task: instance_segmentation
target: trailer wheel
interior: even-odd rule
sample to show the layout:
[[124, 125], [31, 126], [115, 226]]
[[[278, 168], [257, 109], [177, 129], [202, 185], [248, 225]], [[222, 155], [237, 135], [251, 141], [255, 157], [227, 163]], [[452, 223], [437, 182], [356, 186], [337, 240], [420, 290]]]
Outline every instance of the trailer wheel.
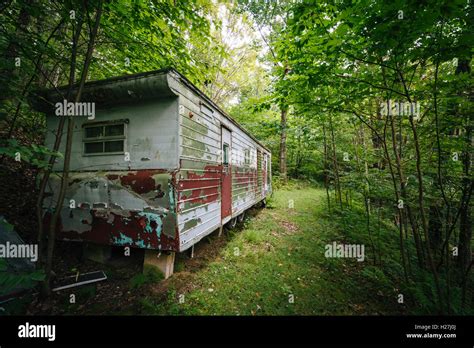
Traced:
[[261, 207], [264, 208], [267, 206], [266, 198], [262, 200], [261, 203]]
[[243, 222], [245, 218], [245, 212], [245, 211], [241, 213], [243, 214], [240, 214], [237, 218], [238, 223], [243, 223]]

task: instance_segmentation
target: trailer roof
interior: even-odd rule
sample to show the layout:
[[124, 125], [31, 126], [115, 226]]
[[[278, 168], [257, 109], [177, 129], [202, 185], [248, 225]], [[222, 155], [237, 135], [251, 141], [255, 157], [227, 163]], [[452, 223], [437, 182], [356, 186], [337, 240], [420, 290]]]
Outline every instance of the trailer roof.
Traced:
[[[148, 78], [161, 75], [163, 76], [167, 75], [171, 72], [176, 74], [181, 82], [188, 88], [197, 93], [200, 97], [204, 99], [235, 125], [250, 137], [263, 148], [270, 153], [270, 150], [257, 139], [248, 131], [244, 128], [206, 95], [182, 74], [172, 67], [162, 69], [139, 73], [117, 76], [105, 79], [86, 82], [84, 85], [83, 96], [88, 92], [99, 91], [98, 87], [116, 83]], [[39, 91], [35, 94], [35, 98], [29, 101], [35, 109], [40, 111], [47, 112], [57, 102], [63, 100], [63, 94], [68, 88], [68, 86], [63, 86], [53, 89]], [[162, 86], [158, 91], [155, 83], [153, 86], [146, 84], [142, 86], [142, 92], [148, 92], [148, 97], [163, 97], [175, 95], [168, 86]], [[115, 94], [101, 95], [102, 99], [102, 104], [111, 104], [125, 94], [129, 92], [125, 87], [120, 91], [115, 91]], [[79, 84], [75, 84], [73, 90], [78, 88]], [[156, 84], [161, 81], [155, 81]], [[162, 92], [158, 95], [156, 92]]]

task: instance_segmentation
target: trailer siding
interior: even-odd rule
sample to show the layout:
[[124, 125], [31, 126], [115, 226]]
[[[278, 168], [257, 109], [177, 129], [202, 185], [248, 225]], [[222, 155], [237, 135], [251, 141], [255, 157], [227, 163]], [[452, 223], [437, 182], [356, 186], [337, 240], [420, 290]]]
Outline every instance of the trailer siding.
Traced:
[[239, 129], [235, 127], [232, 133], [232, 215], [236, 216], [256, 202], [257, 178], [257, 161], [256, 146], [248, 136]]
[[171, 84], [179, 96], [179, 160], [180, 166], [176, 176], [177, 216], [177, 222], [181, 251], [186, 249], [220, 226], [221, 222], [221, 176], [220, 123], [217, 115], [203, 113], [202, 100], [183, 85], [175, 80], [175, 84]]
[[[208, 234], [220, 227], [222, 223], [221, 209], [222, 195], [221, 189], [222, 161], [221, 138], [221, 129], [223, 125], [231, 131], [231, 148], [232, 198], [232, 218], [237, 216], [260, 200], [264, 198], [262, 188], [258, 188], [257, 165], [257, 148], [261, 148], [254, 140], [232, 122], [216, 108], [205, 101], [196, 93], [184, 85], [178, 78], [174, 77], [170, 80], [170, 85], [175, 94], [179, 95], [179, 117], [180, 135], [179, 139], [180, 169], [176, 176], [177, 190], [177, 219], [181, 250], [185, 250]], [[262, 185], [264, 178], [260, 178]]]

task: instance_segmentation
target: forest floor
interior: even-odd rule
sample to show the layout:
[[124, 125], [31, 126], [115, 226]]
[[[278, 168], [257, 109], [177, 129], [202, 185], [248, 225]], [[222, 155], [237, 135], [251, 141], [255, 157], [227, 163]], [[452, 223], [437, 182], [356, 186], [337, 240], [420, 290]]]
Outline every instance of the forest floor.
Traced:
[[[110, 279], [101, 283], [57, 294], [48, 306], [33, 301], [28, 310], [30, 314], [119, 314], [125, 315], [144, 314], [173, 315], [358, 315], [381, 314], [407, 314], [406, 305], [397, 303], [397, 289], [384, 275], [374, 272], [368, 250], [364, 263], [353, 258], [325, 258], [325, 246], [334, 242], [343, 243], [348, 237], [347, 229], [352, 230], [352, 223], [364, 223], [350, 221], [345, 225], [327, 211], [325, 190], [299, 184], [285, 189], [276, 190], [266, 209], [251, 209], [241, 226], [218, 237], [217, 231], [196, 245], [194, 258], [184, 253], [177, 257], [174, 275], [166, 280], [143, 275], [140, 270], [140, 257], [132, 258], [122, 265], [104, 266], [90, 261], [82, 262], [76, 269], [82, 271], [104, 269]], [[59, 246], [61, 260], [65, 264], [62, 270], [70, 270], [74, 253]], [[75, 303], [70, 303], [71, 293], [75, 293]]]

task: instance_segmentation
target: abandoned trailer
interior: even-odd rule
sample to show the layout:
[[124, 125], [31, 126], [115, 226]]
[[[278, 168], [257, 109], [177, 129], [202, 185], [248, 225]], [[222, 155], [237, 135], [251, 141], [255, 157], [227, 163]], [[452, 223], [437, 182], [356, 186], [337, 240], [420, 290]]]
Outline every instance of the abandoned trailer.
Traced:
[[[57, 239], [104, 245], [126, 246], [145, 249], [145, 263], [154, 264], [168, 276], [172, 273], [175, 252], [185, 251], [207, 235], [228, 223], [233, 225], [252, 206], [263, 201], [271, 192], [271, 152], [239, 125], [182, 75], [172, 68], [85, 83], [81, 100], [85, 103], [93, 103], [93, 108], [84, 105], [83, 110], [94, 110], [95, 115], [87, 114], [75, 119], [69, 180], [57, 230]], [[66, 89], [43, 91], [34, 103], [35, 109], [46, 112], [48, 133], [45, 144], [52, 149], [61, 115], [73, 116], [64, 109], [59, 114], [57, 108], [67, 104], [62, 95]], [[53, 169], [44, 206], [46, 226], [57, 201], [63, 160], [59, 157]], [[60, 152], [64, 153], [66, 140], [63, 136]]]

